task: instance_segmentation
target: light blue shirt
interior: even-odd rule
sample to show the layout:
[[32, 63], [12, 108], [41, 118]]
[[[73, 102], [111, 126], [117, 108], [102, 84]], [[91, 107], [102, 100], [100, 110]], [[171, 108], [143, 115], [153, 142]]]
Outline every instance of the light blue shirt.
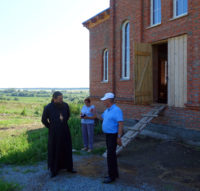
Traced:
[[106, 109], [102, 115], [103, 120], [102, 129], [104, 133], [118, 133], [119, 124], [117, 123], [123, 121], [123, 115], [122, 111], [119, 107], [114, 104], [111, 107]]
[[[93, 105], [92, 105], [89, 107], [88, 107], [85, 105], [84, 105], [81, 110], [81, 113], [87, 115], [85, 116], [91, 117], [95, 115], [92, 113], [92, 110], [95, 110], [95, 106]], [[87, 124], [85, 123], [90, 124], [94, 124], [94, 119], [81, 119], [81, 123]]]

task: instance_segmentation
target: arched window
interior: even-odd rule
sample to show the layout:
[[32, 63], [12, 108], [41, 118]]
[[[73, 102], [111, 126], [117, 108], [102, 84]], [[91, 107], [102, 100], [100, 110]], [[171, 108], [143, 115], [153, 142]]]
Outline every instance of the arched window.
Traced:
[[122, 29], [122, 79], [129, 79], [130, 77], [130, 26], [128, 21], [127, 21], [123, 24]]
[[156, 25], [161, 23], [161, 0], [151, 0], [151, 25]]
[[108, 81], [108, 51], [106, 48], [103, 53], [103, 81], [106, 82]]

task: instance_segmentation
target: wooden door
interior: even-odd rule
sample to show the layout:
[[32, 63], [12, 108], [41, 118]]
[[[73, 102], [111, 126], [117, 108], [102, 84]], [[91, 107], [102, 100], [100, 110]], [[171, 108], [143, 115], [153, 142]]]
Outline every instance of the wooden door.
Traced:
[[168, 105], [171, 106], [180, 107], [184, 107], [184, 105], [187, 101], [187, 35], [182, 35], [182, 36], [171, 38], [168, 41]]
[[151, 44], [143, 43], [135, 43], [134, 52], [135, 59], [134, 66], [134, 90], [134, 100], [135, 104], [151, 104], [153, 101], [153, 87], [152, 68], [152, 48]]

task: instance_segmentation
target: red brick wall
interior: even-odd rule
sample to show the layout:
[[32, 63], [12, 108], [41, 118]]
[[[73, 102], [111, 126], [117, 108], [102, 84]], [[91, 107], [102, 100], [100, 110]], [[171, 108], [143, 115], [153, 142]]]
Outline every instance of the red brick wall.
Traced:
[[[111, 28], [110, 19], [103, 23], [99, 25], [98, 25], [90, 30], [90, 95], [93, 96], [102, 96], [103, 93], [108, 91], [112, 91], [112, 87], [111, 74], [112, 70], [110, 62], [111, 46], [110, 30]], [[108, 83], [106, 83], [102, 82], [103, 76], [103, 51], [107, 48], [109, 52], [109, 58], [108, 73], [109, 71], [108, 79], [109, 79]]]
[[[188, 71], [187, 75], [188, 79], [188, 106], [196, 106], [200, 107], [200, 0], [188, 0], [188, 15], [177, 19], [173, 19], [173, 0], [161, 0], [162, 8], [162, 20], [160, 25], [154, 27], [150, 27], [150, 0], [110, 0], [111, 9], [110, 14], [110, 19], [96, 26], [90, 30], [90, 96], [99, 98], [103, 96], [105, 92], [113, 91], [118, 99], [119, 100], [126, 100], [130, 103], [123, 104], [119, 101], [119, 106], [123, 109], [125, 117], [126, 118], [140, 119], [142, 113], [147, 113], [151, 106], [145, 106], [133, 105], [134, 87], [134, 42], [147, 42], [151, 43], [177, 36], [183, 34], [187, 34], [188, 38], [188, 50], [187, 57]], [[182, 108], [167, 108], [161, 117], [157, 118], [154, 122], [163, 124], [193, 127], [200, 127], [199, 114], [200, 112]], [[121, 28], [124, 21], [130, 20], [130, 52], [131, 56], [130, 71], [130, 80], [126, 81], [121, 80], [121, 33]], [[108, 48], [109, 52], [109, 83], [102, 83], [102, 53], [105, 48]], [[95, 103], [99, 110], [103, 111], [104, 107], [101, 102], [96, 100]], [[113, 71], [113, 62], [115, 66]]]
[[154, 123], [171, 126], [172, 127], [176, 126], [177, 127], [181, 127], [185, 128], [196, 129], [200, 130], [200, 111], [188, 109], [186, 108], [179, 108], [169, 107], [163, 111], [159, 117], [153, 119], [152, 122], [153, 123]]
[[[90, 30], [90, 54], [91, 72], [90, 79], [91, 95], [95, 95], [97, 96], [102, 94], [106, 91], [114, 90], [116, 96], [120, 98], [133, 99], [134, 91], [134, 42], [155, 42], [173, 37], [184, 34], [188, 34], [188, 104], [192, 106], [200, 106], [200, 32], [200, 1], [196, 1], [188, 0], [188, 15], [177, 19], [173, 19], [173, 0], [162, 0], [162, 20], [160, 25], [154, 27], [150, 27], [150, 0], [144, 0], [144, 4], [140, 1], [126, 0], [115, 0], [115, 13], [112, 12], [113, 8], [111, 5], [111, 15], [110, 19], [103, 23], [98, 25]], [[131, 58], [130, 69], [130, 80], [121, 80], [121, 37], [121, 29], [122, 25], [125, 20], [130, 20], [130, 35], [131, 33], [130, 42], [131, 46], [130, 49]], [[109, 48], [109, 83], [102, 83], [102, 53], [104, 48]], [[113, 13], [115, 18], [115, 48], [114, 52], [115, 68], [114, 75], [115, 73], [115, 81], [112, 80], [113, 76], [112, 63], [113, 65], [112, 50], [112, 40], [113, 36], [112, 25], [112, 19]], [[111, 0], [111, 4], [112, 6], [113, 0]]]
[[144, 25], [143, 29], [144, 31], [144, 35], [143, 42], [154, 42], [184, 34], [187, 34], [188, 38], [188, 51], [187, 55], [188, 59], [187, 61], [188, 67], [188, 75], [187, 73], [188, 81], [188, 105], [195, 106], [200, 106], [200, 1], [188, 0], [188, 15], [177, 19], [173, 19], [173, 0], [161, 0], [162, 8], [161, 6], [162, 12], [162, 19], [161, 24], [155, 27], [149, 28], [150, 24], [150, 13], [149, 0], [144, 0], [144, 12], [143, 10], [144, 18]]
[[[165, 110], [160, 113], [158, 117], [154, 118], [151, 122], [155, 124], [166, 125], [172, 127], [179, 127], [200, 130], [200, 111], [183, 108], [167, 107]], [[139, 120], [142, 118], [142, 114], [145, 114], [149, 112], [152, 107], [150, 106], [127, 104], [125, 104], [117, 102], [116, 104], [122, 109], [124, 115], [124, 119], [132, 119]], [[106, 108], [103, 104], [103, 102], [93, 98], [92, 102], [96, 107], [98, 113], [102, 113]]]
[[[141, 30], [140, 21], [140, 1], [135, 1], [134, 4], [132, 0], [116, 0], [115, 25], [115, 30], [116, 36], [115, 41], [116, 45], [115, 58], [116, 62], [115, 63], [116, 67], [115, 76], [116, 76], [115, 81], [116, 86], [115, 89], [115, 93], [117, 97], [121, 98], [132, 99], [133, 101], [134, 91], [134, 75], [133, 77], [134, 69], [134, 56], [133, 47], [134, 41], [138, 41], [140, 38], [140, 28]], [[121, 76], [122, 56], [122, 24], [127, 20], [128, 20], [130, 24], [130, 80], [121, 80]], [[139, 22], [135, 21], [139, 19]]]

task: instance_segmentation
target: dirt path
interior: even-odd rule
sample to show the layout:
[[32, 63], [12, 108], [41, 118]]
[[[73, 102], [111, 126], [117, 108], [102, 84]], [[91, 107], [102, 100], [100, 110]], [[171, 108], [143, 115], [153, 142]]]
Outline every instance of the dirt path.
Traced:
[[[179, 143], [172, 141], [161, 141], [148, 138], [137, 138], [134, 142], [129, 145], [124, 151], [122, 151], [118, 157], [120, 176], [119, 183], [128, 185], [133, 186], [139, 188], [146, 184], [149, 186], [151, 186], [157, 190], [161, 190], [166, 191], [166, 190], [175, 191], [191, 191], [193, 190], [200, 191], [200, 148], [195, 148]], [[78, 168], [81, 174], [85, 176], [93, 176], [91, 177], [102, 175], [102, 177], [105, 172], [106, 162], [102, 157], [94, 156], [88, 159], [78, 163]]]
[[[183, 144], [171, 141], [159, 141], [148, 138], [137, 138], [134, 142], [130, 144], [128, 148], [121, 152], [118, 159], [120, 177], [113, 185], [105, 185], [101, 183], [102, 177], [106, 176], [106, 161], [102, 156], [83, 153], [83, 155], [74, 155], [74, 161], [75, 167], [78, 171], [78, 174], [74, 175], [65, 172], [61, 172], [55, 179], [49, 179], [45, 161], [34, 166], [22, 167], [6, 166], [2, 167], [0, 176], [7, 180], [19, 183], [24, 186], [24, 190], [30, 191], [34, 190], [41, 191], [46, 190], [50, 191], [67, 190], [73, 191], [74, 190], [108, 190], [112, 190], [153, 191], [200, 191], [200, 152], [199, 148], [193, 148]], [[96, 146], [104, 146], [104, 137], [96, 138]]]

